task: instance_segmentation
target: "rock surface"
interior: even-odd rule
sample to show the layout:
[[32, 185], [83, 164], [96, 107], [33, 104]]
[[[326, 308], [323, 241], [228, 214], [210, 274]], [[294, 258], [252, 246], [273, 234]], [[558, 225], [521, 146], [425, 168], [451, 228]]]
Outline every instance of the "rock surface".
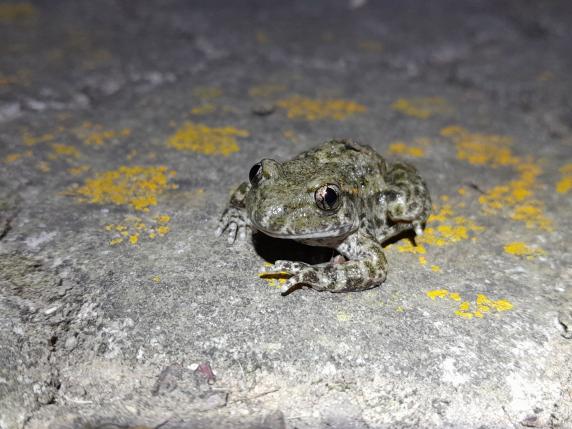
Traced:
[[[53, 0], [0, 3], [0, 428], [381, 428], [454, 427], [465, 428], [572, 427], [572, 215], [572, 6], [570, 2], [474, 1], [318, 1], [308, 2], [166, 1], [156, 2]], [[301, 289], [284, 298], [279, 292], [280, 279], [264, 279], [256, 275], [262, 262], [283, 256], [313, 253], [285, 241], [264, 239], [231, 247], [212, 233], [232, 187], [245, 179], [252, 164], [265, 156], [283, 160], [330, 138], [349, 137], [370, 145], [389, 158], [413, 162], [427, 181], [436, 206], [423, 237], [413, 244], [407, 237], [386, 245], [390, 274], [383, 286], [363, 293], [330, 294]]]

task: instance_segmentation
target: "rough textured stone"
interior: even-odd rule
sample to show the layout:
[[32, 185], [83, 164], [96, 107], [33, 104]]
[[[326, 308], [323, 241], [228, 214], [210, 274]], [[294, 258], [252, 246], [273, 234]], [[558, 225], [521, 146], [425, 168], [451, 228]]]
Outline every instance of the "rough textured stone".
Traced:
[[[247, 428], [572, 427], [571, 259], [572, 104], [572, 7], [570, 2], [472, 1], [393, 2], [341, 1], [288, 2], [176, 1], [48, 1], [0, 2], [0, 428], [104, 428], [108, 427]], [[213, 236], [217, 220], [233, 186], [245, 179], [252, 164], [265, 156], [283, 160], [328, 139], [347, 137], [369, 144], [390, 159], [403, 158], [416, 165], [432, 191], [436, 214], [416, 247], [405, 236], [386, 247], [390, 272], [383, 286], [367, 292], [336, 295], [301, 289], [283, 298], [279, 293], [279, 280], [258, 278], [257, 269], [267, 259], [331, 257], [287, 242], [265, 238], [231, 247]]]

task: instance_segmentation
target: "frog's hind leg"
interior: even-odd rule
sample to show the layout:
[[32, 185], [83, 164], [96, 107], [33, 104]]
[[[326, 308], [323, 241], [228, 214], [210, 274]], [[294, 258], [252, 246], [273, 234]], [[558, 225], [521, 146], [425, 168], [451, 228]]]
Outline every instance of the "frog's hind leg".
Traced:
[[405, 223], [408, 227], [396, 226], [394, 234], [398, 233], [405, 229], [414, 229], [417, 235], [422, 235], [422, 226], [428, 218], [431, 208], [431, 202], [429, 192], [426, 185], [419, 175], [414, 167], [405, 163], [398, 162], [392, 165], [384, 176], [388, 188], [383, 193], [381, 198], [387, 209], [388, 218], [397, 225]]
[[304, 267], [287, 280], [282, 289], [282, 295], [287, 294], [298, 285], [303, 284], [320, 291], [338, 292], [364, 290], [377, 286], [385, 280], [387, 271], [387, 263], [381, 245], [365, 234], [358, 234], [349, 238], [337, 248], [340, 253], [351, 260], [343, 262], [339, 259], [327, 264]]

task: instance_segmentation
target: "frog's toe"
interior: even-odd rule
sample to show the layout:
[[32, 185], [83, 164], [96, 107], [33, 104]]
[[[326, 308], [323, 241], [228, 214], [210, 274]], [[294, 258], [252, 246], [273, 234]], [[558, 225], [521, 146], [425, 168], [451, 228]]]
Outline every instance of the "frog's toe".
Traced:
[[282, 286], [280, 291], [282, 295], [286, 295], [291, 292], [294, 288], [298, 286], [298, 282], [293, 278], [291, 278], [285, 282]]
[[272, 265], [263, 267], [265, 273], [282, 273], [286, 274], [293, 275], [300, 272], [300, 271], [309, 265], [301, 262], [297, 262], [285, 260], [278, 260]]
[[228, 242], [229, 244], [233, 244], [236, 241], [238, 226], [235, 222], [231, 222], [228, 228]]

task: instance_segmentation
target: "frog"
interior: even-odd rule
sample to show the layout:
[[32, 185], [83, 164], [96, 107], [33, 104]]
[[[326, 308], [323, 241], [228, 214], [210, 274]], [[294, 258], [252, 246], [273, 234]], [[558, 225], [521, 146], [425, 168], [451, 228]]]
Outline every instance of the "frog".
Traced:
[[412, 231], [415, 236], [421, 235], [431, 211], [431, 197], [427, 186], [413, 165], [402, 161], [388, 162], [371, 147], [348, 139], [332, 139], [283, 162], [265, 158], [253, 165], [249, 172], [249, 180], [242, 183], [232, 192], [230, 199], [219, 220], [216, 235], [228, 234], [228, 242], [232, 244], [256, 232], [280, 239], [290, 239], [308, 245], [335, 249], [337, 253], [329, 262], [312, 265], [301, 261], [279, 260], [261, 267], [261, 275], [275, 275], [288, 277], [281, 288], [282, 296], [304, 286], [320, 291], [345, 292], [366, 290], [378, 286], [386, 280], [388, 268], [383, 246], [387, 241], [407, 231]]

